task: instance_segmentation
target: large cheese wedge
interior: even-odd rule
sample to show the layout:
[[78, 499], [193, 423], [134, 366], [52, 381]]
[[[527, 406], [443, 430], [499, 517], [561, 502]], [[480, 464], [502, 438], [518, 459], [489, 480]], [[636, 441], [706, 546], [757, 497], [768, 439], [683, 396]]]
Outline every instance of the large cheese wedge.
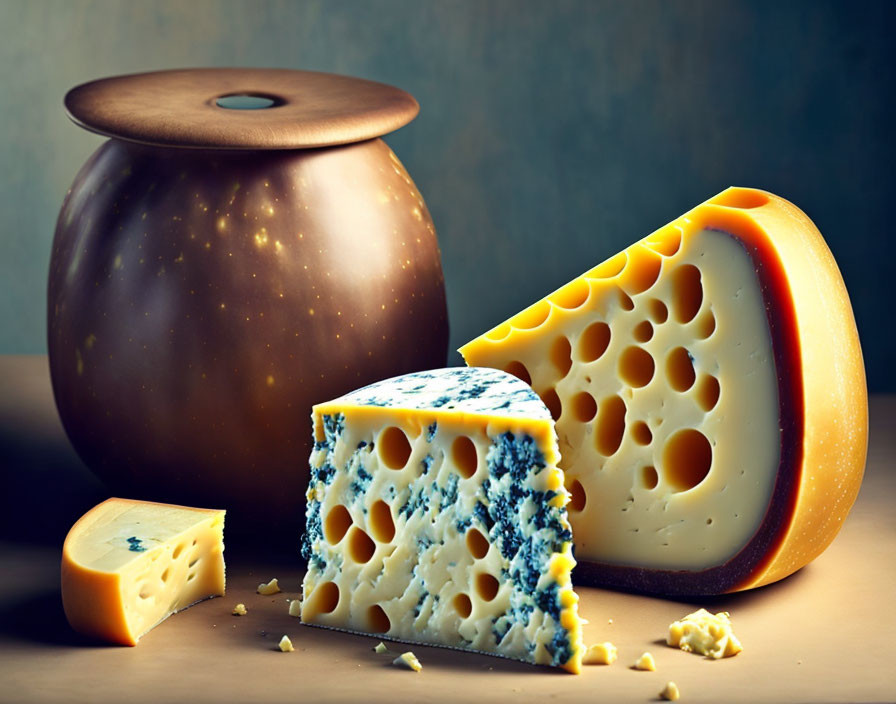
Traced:
[[498, 370], [459, 368], [416, 373], [371, 385], [313, 409], [315, 448], [312, 455], [304, 554], [309, 563], [303, 586], [302, 620], [306, 623], [382, 635], [394, 640], [433, 644], [494, 654], [579, 672], [582, 657], [581, 626], [571, 582], [571, 534], [564, 506], [567, 500], [552, 421], [545, 406], [526, 384]]
[[224, 595], [225, 577], [223, 534], [224, 511], [203, 509], [115, 498], [111, 498], [95, 507], [78, 520], [68, 533], [63, 548], [61, 575], [63, 605], [68, 620], [74, 629], [86, 635], [122, 645], [136, 645], [140, 637], [172, 614], [207, 598]]
[[533, 385], [554, 415], [568, 490], [579, 580], [645, 592], [672, 594], [712, 594], [757, 587], [790, 575], [821, 553], [836, 535], [857, 495], [863, 473], [867, 442], [867, 399], [862, 354], [846, 289], [831, 253], [811, 220], [791, 203], [758, 189], [730, 188], [613, 257], [461, 348], [468, 364], [506, 369]]

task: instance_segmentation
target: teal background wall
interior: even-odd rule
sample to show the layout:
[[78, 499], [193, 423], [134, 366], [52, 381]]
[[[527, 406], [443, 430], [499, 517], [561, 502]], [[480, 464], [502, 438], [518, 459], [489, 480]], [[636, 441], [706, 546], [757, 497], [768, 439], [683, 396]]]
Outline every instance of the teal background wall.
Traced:
[[105, 75], [190, 66], [272, 66], [340, 72], [395, 84], [415, 94], [423, 108], [417, 120], [388, 138], [426, 198], [441, 240], [454, 348], [599, 261], [729, 185], [761, 186], [794, 201], [816, 221], [838, 260], [856, 309], [872, 391], [896, 391], [892, 286], [896, 272], [890, 204], [894, 187], [894, 92], [896, 2], [767, 2], [433, 1], [319, 2], [4, 0], [0, 4], [0, 354], [45, 352], [45, 279], [57, 209], [76, 171], [102, 140], [75, 127], [63, 116], [62, 97], [69, 87]]

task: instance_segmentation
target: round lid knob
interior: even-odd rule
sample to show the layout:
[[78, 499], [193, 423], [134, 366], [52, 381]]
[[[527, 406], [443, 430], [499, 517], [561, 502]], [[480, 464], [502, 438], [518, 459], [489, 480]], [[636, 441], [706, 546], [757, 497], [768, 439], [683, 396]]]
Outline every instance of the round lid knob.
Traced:
[[408, 124], [417, 114], [420, 106], [410, 94], [391, 86], [367, 80], [333, 74], [283, 69], [226, 69], [210, 68], [164, 71], [107, 78], [77, 86], [65, 95], [65, 110], [76, 124], [102, 135], [150, 145], [219, 149], [298, 149], [331, 146], [375, 138]]

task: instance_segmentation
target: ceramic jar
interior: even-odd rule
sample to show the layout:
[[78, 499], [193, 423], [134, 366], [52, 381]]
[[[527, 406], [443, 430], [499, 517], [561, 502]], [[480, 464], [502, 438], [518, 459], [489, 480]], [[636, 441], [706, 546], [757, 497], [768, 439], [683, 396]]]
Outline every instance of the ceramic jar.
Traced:
[[296, 71], [206, 69], [125, 76], [84, 84], [65, 96], [68, 114], [82, 126], [110, 137], [81, 169], [64, 202], [57, 225], [49, 274], [48, 341], [53, 388], [60, 417], [77, 452], [115, 495], [228, 509], [228, 524], [242, 530], [267, 530], [272, 520], [299, 535], [311, 439], [310, 406], [376, 380], [445, 364], [448, 332], [444, 285], [435, 231], [424, 201], [400, 161], [379, 136], [412, 120], [419, 108], [411, 96], [395, 88], [357, 79]]

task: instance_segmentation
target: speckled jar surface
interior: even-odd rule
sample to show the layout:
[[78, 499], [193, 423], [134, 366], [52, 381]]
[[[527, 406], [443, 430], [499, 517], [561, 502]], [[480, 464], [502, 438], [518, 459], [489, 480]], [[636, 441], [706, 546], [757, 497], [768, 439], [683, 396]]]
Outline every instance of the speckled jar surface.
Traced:
[[448, 333], [443, 279], [435, 230], [423, 200], [401, 163], [384, 142], [375, 137], [324, 148], [220, 149], [149, 145], [115, 137], [100, 147], [78, 174], [59, 215], [49, 270], [48, 341], [54, 393], [63, 425], [80, 455], [117, 495], [227, 509], [229, 525], [239, 532], [264, 532], [274, 524], [296, 539], [303, 509], [311, 437], [310, 406], [381, 378], [445, 365]]

